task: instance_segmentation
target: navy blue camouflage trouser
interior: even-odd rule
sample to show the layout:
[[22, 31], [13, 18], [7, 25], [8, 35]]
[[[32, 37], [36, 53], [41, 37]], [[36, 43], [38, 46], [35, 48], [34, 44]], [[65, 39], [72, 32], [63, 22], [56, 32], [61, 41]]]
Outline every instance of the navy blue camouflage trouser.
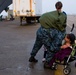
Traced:
[[63, 32], [59, 31], [55, 29], [49, 28], [51, 29], [46, 29], [42, 27], [40, 27], [37, 32], [36, 34], [36, 38], [35, 43], [32, 50], [31, 55], [32, 56], [36, 56], [37, 52], [39, 51], [43, 44], [46, 48], [47, 49], [47, 53], [46, 60], [48, 63], [52, 58], [56, 52], [60, 50], [60, 47], [62, 43], [63, 38], [64, 40], [65, 35], [65, 31]]

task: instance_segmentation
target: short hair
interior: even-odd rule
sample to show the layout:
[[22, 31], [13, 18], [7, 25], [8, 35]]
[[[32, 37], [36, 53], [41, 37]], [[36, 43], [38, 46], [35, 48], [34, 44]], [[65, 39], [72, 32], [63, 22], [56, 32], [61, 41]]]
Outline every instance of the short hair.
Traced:
[[62, 2], [58, 1], [55, 5], [56, 9], [61, 9], [63, 6]]

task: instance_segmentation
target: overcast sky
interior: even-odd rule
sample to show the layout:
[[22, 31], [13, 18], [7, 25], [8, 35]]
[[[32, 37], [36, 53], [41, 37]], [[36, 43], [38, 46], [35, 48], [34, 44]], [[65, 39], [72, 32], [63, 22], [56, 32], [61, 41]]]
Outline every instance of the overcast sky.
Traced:
[[76, 0], [60, 0], [63, 4], [63, 10], [66, 11], [67, 14], [76, 14]]
[[[63, 4], [63, 10], [68, 14], [75, 14], [76, 16], [76, 0], [50, 0], [52, 1], [52, 5], [51, 2], [49, 8], [51, 5], [52, 10], [56, 9], [54, 7], [54, 6], [57, 1], [61, 1]], [[7, 15], [7, 14], [4, 10], [2, 13], [3, 15]], [[12, 5], [10, 5], [10, 9], [13, 9]], [[47, 0], [47, 1], [48, 1], [49, 0]], [[48, 4], [47, 3], [47, 5], [48, 5]], [[45, 9], [45, 8], [44, 7], [44, 9]]]
[[[63, 3], [63, 8], [61, 9], [66, 12], [67, 14], [76, 14], [76, 0], [47, 0], [48, 2], [45, 1], [46, 3], [45, 3], [46, 5], [44, 6], [44, 10], [46, 10], [46, 11], [50, 9], [51, 11], [55, 9], [55, 4], [57, 1], [61, 1]], [[45, 9], [47, 7], [47, 9]], [[44, 0], [43, 0], [44, 1]]]

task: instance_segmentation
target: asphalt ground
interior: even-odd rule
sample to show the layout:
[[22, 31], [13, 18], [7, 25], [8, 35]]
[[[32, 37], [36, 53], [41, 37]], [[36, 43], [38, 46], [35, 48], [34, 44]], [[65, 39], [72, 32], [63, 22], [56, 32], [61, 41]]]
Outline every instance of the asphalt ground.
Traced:
[[[23, 24], [24, 25], [20, 26], [20, 22], [19, 19], [15, 19], [14, 21], [1, 21], [0, 24], [0, 75], [64, 75], [63, 70], [63, 65], [58, 65], [58, 69], [56, 71], [48, 69], [44, 69], [43, 66], [42, 60], [43, 56], [43, 53], [44, 51], [42, 47], [36, 56], [37, 60], [38, 58], [38, 63], [29, 63], [28, 60], [30, 56], [30, 53], [34, 44], [35, 40], [36, 34], [37, 29], [41, 26], [40, 25], [39, 23], [30, 24], [26, 24], [24, 21]], [[68, 25], [66, 31], [67, 29], [67, 33], [69, 33], [71, 29], [73, 23], [75, 24], [75, 28], [74, 28], [73, 32], [76, 36], [76, 16], [74, 15], [72, 16], [68, 16], [68, 20], [67, 25]], [[76, 75], [75, 73], [76, 73], [75, 63], [76, 61], [70, 63], [71, 73], [68, 75]]]

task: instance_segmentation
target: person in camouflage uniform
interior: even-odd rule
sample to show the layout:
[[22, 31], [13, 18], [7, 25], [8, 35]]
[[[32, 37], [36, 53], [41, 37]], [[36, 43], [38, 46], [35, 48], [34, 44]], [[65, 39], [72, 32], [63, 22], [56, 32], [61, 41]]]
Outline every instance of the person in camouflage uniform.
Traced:
[[35, 59], [35, 57], [37, 53], [40, 49], [42, 46], [43, 44], [45, 46], [47, 50], [46, 61], [47, 62], [49, 62], [57, 51], [59, 51], [63, 38], [64, 39], [66, 32], [66, 22], [67, 16], [62, 12], [61, 11], [62, 6], [63, 6], [61, 2], [59, 1], [55, 4], [56, 10], [55, 11], [44, 13], [39, 19], [39, 21], [41, 25], [39, 29], [37, 31], [36, 36], [36, 40], [31, 53], [31, 57], [29, 58], [29, 62], [36, 62], [39, 60]]

